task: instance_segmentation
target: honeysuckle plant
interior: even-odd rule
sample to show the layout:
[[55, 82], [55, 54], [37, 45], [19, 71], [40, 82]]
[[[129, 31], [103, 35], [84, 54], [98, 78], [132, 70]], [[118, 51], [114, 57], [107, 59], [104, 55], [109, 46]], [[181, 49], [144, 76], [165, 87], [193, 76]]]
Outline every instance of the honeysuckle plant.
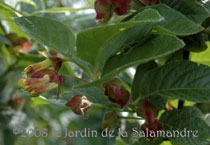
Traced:
[[[197, 108], [198, 104], [210, 104], [210, 45], [209, 41], [210, 33], [210, 1], [194, 0], [93, 0], [87, 8], [76, 9], [70, 8], [70, 12], [69, 18], [76, 11], [87, 9], [94, 9], [94, 19], [92, 18], [93, 23], [85, 29], [74, 29], [73, 25], [69, 26], [53, 18], [46, 15], [40, 15], [40, 13], [63, 13], [68, 9], [62, 8], [48, 9], [45, 11], [36, 11], [31, 14], [20, 12], [0, 2], [0, 11], [11, 13], [11, 21], [17, 26], [24, 37], [19, 37], [15, 34], [6, 32], [1, 35], [5, 51], [14, 57], [15, 61], [0, 77], [1, 82], [7, 74], [14, 67], [20, 65], [19, 60], [27, 61], [30, 57], [37, 58], [37, 60], [21, 67], [22, 76], [19, 76], [17, 82], [18, 86], [15, 92], [19, 92], [19, 96], [26, 94], [27, 98], [31, 100], [34, 106], [41, 106], [45, 104], [69, 109], [75, 114], [81, 116], [81, 120], [84, 119], [88, 120], [95, 117], [88, 113], [94, 110], [98, 110], [103, 113], [100, 117], [102, 130], [117, 130], [118, 127], [123, 131], [129, 131], [133, 126], [144, 133], [152, 131], [154, 132], [153, 136], [134, 137], [130, 136], [121, 139], [119, 144], [144, 145], [163, 145], [167, 143], [170, 145], [210, 145], [210, 127], [204, 119], [205, 114], [202, 108]], [[171, 131], [195, 130], [198, 131], [197, 137], [192, 136], [186, 137], [174, 137], [166, 136], [156, 137], [158, 131]], [[14, 55], [12, 49], [18, 45], [23, 48], [24, 53], [19, 50], [18, 55]], [[24, 102], [19, 98], [9, 100], [13, 103], [21, 104], [22, 109]], [[88, 24], [88, 19], [83, 22]], [[74, 20], [72, 24], [77, 23]], [[130, 75], [129, 71], [134, 73]], [[5, 17], [2, 13], [0, 16]], [[32, 47], [36, 51], [31, 50]]]

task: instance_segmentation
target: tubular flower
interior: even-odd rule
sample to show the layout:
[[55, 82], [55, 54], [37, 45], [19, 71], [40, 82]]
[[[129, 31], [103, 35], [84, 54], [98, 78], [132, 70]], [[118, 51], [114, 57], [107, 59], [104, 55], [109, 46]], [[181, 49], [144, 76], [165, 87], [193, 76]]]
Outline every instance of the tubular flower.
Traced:
[[63, 60], [57, 57], [50, 57], [45, 60], [41, 62], [34, 64], [30, 65], [24, 69], [24, 72], [28, 75], [34, 74], [33, 73], [44, 69], [50, 66], [54, 66], [53, 67], [56, 72], [58, 72], [62, 65]]
[[[27, 74], [27, 78], [22, 78], [18, 80], [19, 87], [20, 86], [24, 88], [24, 89], [29, 91], [31, 96], [37, 96], [47, 91], [57, 88], [57, 99], [58, 99], [60, 91], [60, 87], [62, 83], [63, 76], [59, 75], [58, 72], [62, 64], [62, 59], [55, 57], [50, 57], [52, 58], [47, 58], [47, 59], [41, 62], [34, 64], [31, 65], [25, 68], [24, 72]], [[53, 70], [52, 68], [48, 68], [49, 66], [53, 66]]]
[[96, 0], [95, 3], [95, 9], [97, 16], [96, 14], [96, 19], [101, 19], [106, 22], [110, 19], [114, 11], [117, 15], [123, 15], [127, 13], [130, 8], [130, 6], [131, 0]]
[[22, 78], [18, 80], [18, 84], [26, 90], [30, 90], [37, 87], [41, 86], [49, 82], [50, 80], [49, 75], [45, 75], [44, 77], [40, 78]]
[[22, 78], [18, 80], [19, 87], [20, 86], [24, 88], [24, 89], [29, 91], [31, 96], [37, 96], [42, 93], [53, 89], [58, 87], [57, 96], [59, 96], [59, 91], [62, 81], [62, 76], [58, 75], [54, 70], [48, 69], [44, 69], [37, 72], [35, 72], [26, 78]]
[[104, 89], [105, 87], [105, 93], [104, 91], [105, 96], [107, 96], [110, 101], [114, 103], [119, 104], [122, 109], [129, 101], [130, 99], [130, 94], [126, 89], [120, 88], [120, 82], [121, 84], [120, 80], [115, 78], [116, 79], [114, 79], [111, 81], [104, 84], [103, 85]]
[[50, 66], [51, 65], [53, 64], [51, 63], [50, 59], [47, 59], [43, 61], [35, 64], [30, 65], [24, 69], [24, 72], [28, 75], [30, 75], [41, 70]]
[[[146, 122], [145, 123], [141, 128], [141, 130], [145, 131], [145, 133], [147, 128], [149, 132], [152, 131], [156, 134], [156, 131], [164, 129], [163, 128], [161, 124], [162, 123], [159, 123], [157, 119], [154, 119], [158, 117], [159, 112], [157, 108], [152, 104], [148, 101], [146, 99], [143, 103], [139, 104], [139, 107], [137, 109], [137, 115], [141, 116], [141, 117], [145, 118]], [[150, 136], [147, 138], [151, 141], [155, 140], [153, 139], [155, 138]]]
[[66, 103], [66, 106], [70, 108], [71, 108], [71, 110], [76, 114], [85, 116], [83, 117], [86, 118], [88, 117], [87, 114], [88, 109], [91, 107], [92, 103], [88, 100], [86, 96], [81, 95], [77, 95], [75, 96], [71, 99], [71, 100]]

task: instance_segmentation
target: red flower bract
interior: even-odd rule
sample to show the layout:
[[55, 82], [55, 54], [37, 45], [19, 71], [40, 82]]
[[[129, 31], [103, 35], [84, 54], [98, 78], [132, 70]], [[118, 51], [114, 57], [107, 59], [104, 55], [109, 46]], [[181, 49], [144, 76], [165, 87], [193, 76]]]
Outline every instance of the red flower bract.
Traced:
[[[154, 120], [150, 123], [146, 122], [141, 128], [142, 131], [146, 132], [146, 127], [148, 129], [148, 133], [149, 132], [153, 131], [156, 137], [157, 135], [157, 131], [162, 130], [163, 129], [162, 124], [157, 121], [159, 120]], [[155, 140], [154, 139], [154, 137], [148, 136], [148, 139], [151, 141]]]
[[130, 94], [126, 89], [120, 88], [120, 80], [115, 78], [116, 79], [114, 79], [111, 81], [104, 84], [103, 85], [105, 89], [105, 93], [104, 91], [105, 96], [107, 96], [110, 101], [114, 103], [119, 104], [121, 107], [122, 108], [129, 102], [130, 98]]
[[123, 15], [127, 13], [130, 8], [130, 6], [131, 0], [96, 0], [95, 3], [95, 10], [97, 14], [96, 17], [96, 19], [101, 19], [106, 22], [110, 19], [114, 11], [117, 15]]
[[[159, 112], [157, 108], [152, 104], [149, 101], [145, 100], [145, 101], [141, 103], [137, 109], [137, 114], [142, 117], [144, 117], [146, 121], [144, 125], [140, 128], [145, 132], [146, 132], [146, 127], [150, 133], [151, 130], [152, 131], [156, 134], [156, 131], [161, 130], [163, 129], [162, 124], [158, 122], [159, 121], [155, 118], [158, 117]], [[150, 136], [147, 138], [151, 141], [155, 140], [153, 139], [155, 138]]]
[[95, 9], [97, 16], [96, 14], [96, 19], [103, 19], [105, 22], [109, 20], [111, 17], [113, 13], [112, 11], [112, 7], [110, 1], [111, 0], [96, 0], [94, 5]]
[[110, 0], [112, 1], [113, 9], [117, 15], [123, 15], [127, 13], [130, 8], [130, 6], [131, 0]]

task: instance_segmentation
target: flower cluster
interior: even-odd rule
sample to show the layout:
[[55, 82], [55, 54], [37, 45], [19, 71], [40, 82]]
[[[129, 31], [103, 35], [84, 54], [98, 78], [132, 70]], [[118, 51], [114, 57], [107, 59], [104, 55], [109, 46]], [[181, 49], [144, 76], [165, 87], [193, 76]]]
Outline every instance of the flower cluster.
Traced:
[[[142, 131], [146, 132], [146, 127], [150, 133], [150, 131], [154, 131], [155, 134], [157, 132], [155, 131], [161, 130], [163, 129], [162, 124], [156, 119], [158, 116], [159, 112], [157, 108], [152, 104], [148, 101], [146, 99], [143, 103], [139, 104], [139, 107], [137, 109], [137, 114], [142, 117], [145, 118], [146, 121], [144, 125], [142, 125], [141, 130], [144, 130]], [[147, 138], [151, 141], [155, 140], [154, 139], [154, 137], [150, 137], [150, 136]]]
[[[25, 74], [26, 72], [27, 78], [22, 78], [18, 80], [18, 84], [26, 90], [28, 90], [29, 91], [31, 96], [37, 96], [46, 91], [56, 88], [58, 88], [57, 93], [57, 97], [59, 96], [59, 92], [62, 81], [62, 76], [58, 74], [58, 70], [59, 70], [62, 64], [62, 60], [61, 59], [56, 57], [51, 57], [53, 58], [48, 58], [45, 60], [41, 62], [29, 66], [24, 70]], [[50, 68], [50, 66], [53, 66], [53, 68]]]
[[91, 107], [92, 103], [88, 100], [86, 96], [81, 95], [78, 95], [74, 96], [71, 100], [66, 103], [66, 106], [70, 108], [71, 108], [71, 109], [75, 114], [82, 115], [85, 117], [83, 118], [87, 118], [87, 112], [90, 107]]
[[130, 8], [130, 6], [131, 0], [96, 0], [95, 3], [95, 10], [97, 14], [96, 19], [101, 19], [106, 22], [110, 19], [113, 14], [114, 11], [117, 15], [123, 15], [127, 13]]
[[130, 93], [125, 89], [120, 87], [121, 83], [122, 82], [118, 79], [116, 78], [108, 82], [103, 84], [103, 86], [105, 89], [105, 96], [107, 96], [110, 101], [114, 103], [118, 104], [122, 107], [120, 108], [124, 108], [124, 106], [129, 102], [130, 98]]

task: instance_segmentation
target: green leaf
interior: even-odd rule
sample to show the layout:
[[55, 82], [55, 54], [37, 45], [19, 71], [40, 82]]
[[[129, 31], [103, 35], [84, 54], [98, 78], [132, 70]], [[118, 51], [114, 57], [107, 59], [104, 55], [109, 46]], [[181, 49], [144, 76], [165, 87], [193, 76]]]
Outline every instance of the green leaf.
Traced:
[[74, 62], [76, 64], [81, 68], [83, 69], [83, 71], [87, 73], [90, 78], [91, 78], [92, 74], [92, 70], [93, 70], [92, 66], [86, 61], [76, 56], [72, 56], [70, 61]]
[[18, 17], [16, 13], [17, 11], [13, 8], [5, 4], [1, 3], [0, 4], [0, 19], [8, 19]]
[[210, 15], [210, 1], [207, 1], [199, 0], [202, 4], [207, 10]]
[[[159, 58], [159, 57], [167, 55], [176, 51], [183, 47], [184, 45], [183, 41], [182, 41], [176, 37], [171, 35], [152, 35], [140, 46], [134, 47], [133, 49], [126, 53], [124, 53], [117, 55], [114, 56], [106, 62], [106, 64], [103, 70], [103, 77], [110, 76], [114, 76], [128, 67], [143, 63]], [[157, 47], [160, 46], [162, 47]]]
[[30, 99], [32, 100], [32, 101], [30, 105], [32, 107], [39, 107], [43, 105], [50, 104], [48, 101], [45, 101], [47, 100], [43, 97], [37, 97], [35, 98]]
[[10, 46], [12, 46], [12, 44], [10, 40], [4, 36], [0, 34], [0, 45], [2, 43], [6, 44]]
[[209, 42], [205, 43], [208, 45], [208, 49], [202, 52], [198, 53], [196, 52], [190, 53], [190, 59], [191, 61], [196, 62], [200, 64], [204, 64], [210, 66], [210, 43]]
[[208, 125], [210, 128], [210, 114], [208, 113], [205, 117], [205, 121]]
[[113, 55], [119, 51], [119, 52], [128, 51], [125, 49], [132, 49], [132, 45], [135, 45], [136, 42], [141, 43], [143, 43], [145, 39], [147, 39], [153, 27], [153, 25], [149, 24], [145, 24], [132, 28], [128, 29], [120, 33], [108, 42], [101, 51], [98, 57], [98, 66], [96, 66], [96, 71], [98, 71], [98, 67], [100, 72], [102, 71], [105, 64], [108, 59]]
[[117, 137], [116, 138], [116, 145], [126, 145], [126, 143], [121, 139], [123, 138]]
[[181, 36], [185, 36], [195, 34], [203, 30], [203, 27], [200, 26], [196, 24], [190, 20], [182, 14], [179, 12], [163, 4], [159, 4], [161, 5], [155, 5], [151, 7], [158, 11], [163, 18], [164, 18], [163, 21], [160, 22], [156, 28], [157, 31], [160, 32], [170, 33]]
[[[123, 45], [129, 41], [130, 41], [130, 34], [126, 36], [125, 33], [128, 28], [131, 28], [140, 25], [152, 23], [159, 22], [163, 19], [162, 18], [158, 13], [156, 10], [148, 9], [136, 15], [132, 20], [128, 22], [124, 22], [116, 24], [106, 25], [96, 27], [83, 31], [78, 34], [77, 41], [77, 46], [78, 56], [83, 59], [87, 61], [95, 67], [97, 68], [101, 64], [98, 64], [100, 56], [101, 57], [102, 55], [103, 59], [99, 61], [103, 63], [108, 58], [119, 50]], [[122, 34], [124, 37], [119, 36]]]
[[[97, 86], [104, 82], [109, 80], [120, 72], [129, 67], [135, 65], [145, 63], [147, 62], [169, 54], [183, 47], [184, 45], [183, 41], [174, 36], [168, 35], [151, 35], [141, 46], [134, 48], [130, 51], [129, 52], [116, 55], [109, 59], [104, 68], [102, 78], [96, 81], [79, 86], [76, 87], [81, 88], [89, 87], [96, 86]], [[157, 47], [157, 46], [161, 46], [162, 47]]]
[[135, 143], [131, 145], [160, 145], [162, 141], [162, 138], [157, 138], [152, 142], [148, 140], [144, 137], [143, 139], [143, 137], [138, 140], [139, 141], [133, 142]]
[[62, 94], [61, 94], [60, 98], [63, 100], [69, 101], [70, 99], [76, 95], [78, 95], [78, 94], [86, 96], [89, 101], [93, 103], [100, 104], [111, 104], [108, 100], [107, 98], [101, 90], [97, 88], [87, 88], [83, 89], [78, 89], [67, 92], [65, 92]]
[[155, 108], [159, 108], [157, 109], [161, 110], [166, 108], [166, 104], [168, 99], [166, 97], [158, 96], [151, 96], [146, 99], [157, 107]]
[[[145, 74], [149, 71], [157, 67], [157, 64], [153, 61], [143, 64], [140, 64], [137, 68], [132, 85], [131, 95], [133, 100], [135, 101], [138, 98], [139, 94], [139, 82], [143, 79]], [[166, 97], [158, 96], [151, 96], [148, 98], [148, 102], [149, 101], [153, 104], [159, 109], [162, 110], [160, 109], [165, 109], [165, 104], [166, 106], [167, 99]], [[139, 100], [138, 100], [136, 101], [141, 101]]]
[[48, 18], [35, 16], [26, 16], [28, 17], [24, 17], [16, 18], [15, 21], [18, 25], [21, 30], [30, 36], [30, 37], [38, 42], [43, 45], [47, 46], [48, 48], [60, 53], [66, 56], [74, 55], [75, 53], [75, 48], [74, 50], [75, 44], [75, 37], [73, 33], [68, 27], [63, 24], [59, 22]]
[[210, 68], [204, 65], [199, 65], [192, 62], [186, 61], [179, 61], [181, 62], [176, 62], [170, 63], [158, 68], [156, 68], [150, 71], [145, 74], [143, 79], [139, 82], [139, 97], [147, 97], [156, 95], [165, 97], [170, 98], [174, 98], [191, 101], [198, 102], [210, 101], [210, 85], [209, 87], [210, 80]]
[[[186, 16], [194, 22], [198, 24], [201, 24], [206, 18], [210, 16], [208, 10], [209, 9], [207, 9], [202, 5], [206, 5], [199, 2], [197, 1], [199, 0], [172, 0], [174, 1], [170, 0], [161, 0], [161, 2], [171, 7], [172, 8], [173, 8], [180, 12]], [[207, 3], [209, 3], [208, 1]]]
[[144, 77], [144, 76], [148, 71], [153, 69], [153, 68], [157, 67], [157, 64], [153, 61], [143, 64], [141, 64], [137, 67], [136, 71], [132, 85], [131, 95], [133, 100], [136, 100], [138, 98], [139, 94], [139, 82], [141, 82]]
[[164, 142], [159, 145], [172, 145], [170, 141], [164, 141]]
[[36, 9], [38, 9], [38, 8], [37, 4], [33, 1], [29, 0], [20, 0], [22, 1], [18, 1], [16, 4], [16, 6], [21, 3], [24, 3], [32, 6]]
[[0, 4], [0, 19], [5, 20], [6, 20], [9, 26], [10, 31], [17, 34], [18, 36], [22, 37], [26, 37], [24, 33], [20, 30], [19, 31], [18, 27], [13, 20], [15, 18], [19, 16], [17, 14], [21, 15], [25, 15], [24, 13], [20, 12], [13, 8], [5, 4], [1, 3]]
[[72, 12], [76, 12], [89, 9], [93, 8], [89, 6], [87, 6], [89, 7], [79, 8], [65, 7], [55, 7], [48, 9], [37, 11], [34, 12], [34, 14], [43, 13], [59, 13]]
[[207, 46], [206, 41], [208, 41], [208, 35], [200, 33], [199, 33], [195, 35], [191, 35], [190, 37], [184, 37], [183, 39], [186, 45], [185, 49], [192, 52], [201, 52], [207, 49], [208, 48], [208, 44]]
[[164, 127], [164, 130], [168, 130], [172, 131], [174, 130], [183, 131], [185, 128], [188, 132], [190, 130], [194, 131], [198, 131], [198, 137], [192, 137], [192, 134], [190, 135], [191, 137], [180, 137], [169, 138], [173, 144], [180, 145], [196, 145], [200, 144], [203, 145], [207, 145], [210, 143], [206, 140], [210, 137], [210, 128], [201, 118], [202, 114], [199, 109], [198, 109], [194, 107], [186, 107], [178, 110], [168, 111], [161, 115], [160, 122], [162, 122]]

